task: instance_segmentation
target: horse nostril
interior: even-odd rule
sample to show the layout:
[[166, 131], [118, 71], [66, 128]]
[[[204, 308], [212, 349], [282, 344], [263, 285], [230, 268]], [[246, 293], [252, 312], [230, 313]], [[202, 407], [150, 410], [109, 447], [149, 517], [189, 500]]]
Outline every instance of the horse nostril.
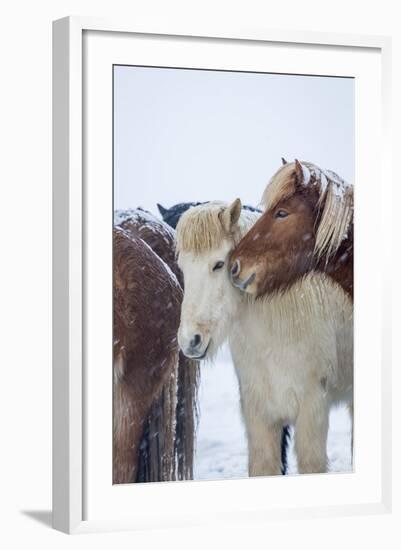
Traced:
[[234, 276], [238, 275], [240, 271], [240, 262], [238, 258], [234, 263], [231, 269], [231, 275]]
[[242, 284], [242, 289], [245, 290], [254, 280], [256, 276], [256, 273], [252, 273]]
[[201, 342], [201, 337], [199, 334], [195, 334], [191, 340], [190, 343], [191, 348], [195, 348], [199, 346]]

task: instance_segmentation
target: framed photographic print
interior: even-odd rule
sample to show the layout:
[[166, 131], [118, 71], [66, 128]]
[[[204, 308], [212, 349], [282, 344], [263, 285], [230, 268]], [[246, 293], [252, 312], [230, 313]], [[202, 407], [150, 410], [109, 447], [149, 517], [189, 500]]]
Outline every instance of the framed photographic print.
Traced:
[[316, 514], [346, 515], [389, 510], [391, 482], [389, 424], [390, 363], [386, 343], [388, 328], [386, 277], [388, 253], [383, 197], [391, 194], [387, 140], [390, 43], [388, 38], [247, 30], [151, 29], [85, 18], [67, 18], [54, 22], [53, 62], [54, 130], [54, 227], [53, 496], [55, 528], [68, 532], [199, 524], [214, 521], [259, 521], [271, 517], [297, 517]]

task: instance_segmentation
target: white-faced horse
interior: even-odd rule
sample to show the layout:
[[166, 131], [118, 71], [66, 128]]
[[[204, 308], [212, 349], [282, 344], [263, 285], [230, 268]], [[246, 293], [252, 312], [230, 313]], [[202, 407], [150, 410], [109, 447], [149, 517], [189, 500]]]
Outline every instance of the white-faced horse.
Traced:
[[250, 476], [281, 474], [280, 438], [283, 426], [291, 422], [295, 427], [295, 445], [299, 473], [327, 472], [327, 456], [326, 452], [329, 412], [333, 403], [344, 400], [351, 404], [353, 391], [352, 372], [352, 304], [341, 288], [322, 275], [313, 273], [300, 280], [284, 296], [279, 293], [264, 300], [257, 300], [231, 286], [227, 266], [230, 252], [255, 222], [259, 214], [241, 210], [241, 203], [238, 198], [231, 206], [216, 202], [192, 208], [183, 215], [177, 226], [178, 263], [184, 275], [185, 286], [178, 337], [180, 348], [190, 358], [203, 359], [212, 357], [227, 339], [239, 381], [242, 411], [247, 432]]

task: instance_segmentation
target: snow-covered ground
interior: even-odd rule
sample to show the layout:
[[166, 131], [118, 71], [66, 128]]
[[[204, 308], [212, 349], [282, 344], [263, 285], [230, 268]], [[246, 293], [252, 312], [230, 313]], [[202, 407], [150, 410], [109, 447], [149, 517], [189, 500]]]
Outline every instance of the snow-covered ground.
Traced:
[[[199, 398], [199, 404], [200, 414], [197, 439], [197, 449], [195, 463], [194, 479], [221, 479], [247, 477], [247, 445], [244, 426], [240, 414], [238, 385], [235, 373], [228, 350], [223, 348], [213, 364], [202, 362], [201, 367], [201, 380]], [[330, 417], [330, 425], [328, 439], [328, 453], [331, 472], [347, 472], [352, 470], [351, 461], [350, 428], [350, 422], [347, 410], [343, 407], [339, 407], [332, 410]], [[289, 459], [289, 473], [297, 473], [296, 460], [291, 443]]]

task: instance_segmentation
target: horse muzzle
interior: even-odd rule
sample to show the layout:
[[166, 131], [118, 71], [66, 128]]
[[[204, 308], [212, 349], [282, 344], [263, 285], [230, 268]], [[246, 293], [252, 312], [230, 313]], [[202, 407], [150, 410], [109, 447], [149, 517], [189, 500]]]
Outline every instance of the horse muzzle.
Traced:
[[191, 359], [197, 360], [201, 360], [206, 358], [210, 346], [211, 340], [206, 341], [200, 334], [196, 334], [191, 337], [188, 343], [181, 343], [180, 346], [182, 351], [185, 356]]
[[[247, 291], [247, 289], [254, 281], [256, 277], [256, 273], [254, 272], [249, 275], [244, 279], [240, 278], [241, 268], [241, 263], [239, 259], [236, 259], [234, 263], [232, 264], [230, 272], [230, 276], [232, 284], [237, 288], [243, 291]], [[248, 291], [249, 293], [249, 288]]]

